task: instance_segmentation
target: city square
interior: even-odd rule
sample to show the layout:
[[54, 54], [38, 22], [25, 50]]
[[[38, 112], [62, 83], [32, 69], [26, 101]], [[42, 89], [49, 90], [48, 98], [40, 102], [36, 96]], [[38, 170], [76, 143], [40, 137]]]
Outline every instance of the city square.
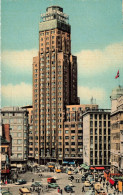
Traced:
[[[51, 194], [53, 195], [58, 194], [56, 195], [61, 194], [59, 191], [58, 193], [58, 187], [54, 188], [56, 189], [50, 188], [48, 188], [47, 178], [56, 178], [56, 182], [62, 191], [62, 193], [64, 195], [71, 194], [75, 195], [86, 194], [99, 194], [97, 193], [96, 193], [96, 189], [93, 187], [85, 187], [84, 181], [83, 183], [82, 180], [82, 175], [86, 174], [87, 172], [89, 176], [88, 170], [86, 173], [83, 168], [79, 173], [73, 174], [72, 175], [74, 178], [72, 181], [67, 179], [71, 176], [66, 173], [63, 173], [49, 172], [49, 169], [48, 171], [47, 166], [43, 166], [43, 167], [44, 168], [39, 170], [43, 170], [46, 169], [43, 172], [36, 169], [35, 168], [35, 172], [29, 171], [23, 174], [19, 174], [18, 180], [19, 179], [24, 179], [28, 182], [26, 184], [20, 185], [15, 185], [15, 183], [11, 184], [8, 184], [2, 187], [2, 189], [9, 189], [10, 193], [11, 191], [13, 195], [19, 194], [19, 189], [24, 187], [29, 189], [32, 195], [47, 194], [45, 195]], [[101, 185], [101, 187], [103, 190], [103, 194], [105, 195], [109, 194], [114, 195], [121, 194], [123, 194], [117, 191], [113, 186], [112, 188], [109, 182], [108, 185], [108, 191], [107, 188], [107, 181], [105, 180], [106, 181], [102, 180], [100, 183], [101, 176], [103, 178], [104, 173], [102, 172], [104, 171], [99, 171], [97, 172], [99, 176], [97, 182], [95, 182], [95, 184], [97, 183]], [[42, 187], [41, 188], [39, 193], [38, 190], [32, 188], [32, 190], [30, 190], [31, 188], [32, 180], [35, 181], [39, 181], [42, 183]], [[64, 187], [67, 185], [71, 185], [72, 182], [72, 184], [73, 192], [65, 192]], [[82, 193], [82, 188], [84, 185], [84, 190]], [[79, 170], [80, 166], [78, 169]], [[95, 174], [97, 173], [92, 173]], [[93, 193], [91, 192], [94, 191]]]

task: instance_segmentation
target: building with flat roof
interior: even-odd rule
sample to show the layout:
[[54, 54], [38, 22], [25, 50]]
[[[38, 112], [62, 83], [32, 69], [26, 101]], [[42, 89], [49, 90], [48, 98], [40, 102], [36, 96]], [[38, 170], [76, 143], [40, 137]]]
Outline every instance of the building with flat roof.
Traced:
[[89, 110], [84, 113], [83, 114], [83, 163], [87, 164], [88, 166], [101, 167], [110, 167], [110, 110], [98, 109], [96, 110]]
[[27, 110], [28, 112], [28, 126], [29, 130], [28, 141], [29, 145], [28, 146], [28, 152], [29, 150], [28, 155], [28, 159], [32, 161], [34, 161], [34, 157], [35, 159], [34, 154], [34, 144], [35, 146], [34, 139], [34, 135], [33, 120], [33, 106], [31, 105], [26, 105], [28, 106], [23, 106], [22, 108]]
[[45, 163], [50, 160], [62, 162], [63, 158], [63, 141], [64, 143], [63, 136], [65, 105], [75, 105], [79, 104], [79, 99], [77, 96], [77, 57], [71, 54], [71, 27], [68, 21], [69, 17], [63, 13], [63, 8], [56, 6], [51, 6], [46, 9], [46, 13], [41, 15], [42, 20], [39, 24], [39, 51], [38, 56], [33, 58], [33, 104], [34, 114], [33, 118], [34, 130], [34, 140], [35, 144], [34, 155], [36, 160], [40, 163]]
[[11, 163], [18, 163], [16, 164], [22, 163], [22, 164], [27, 162], [28, 158], [28, 114], [27, 110], [17, 107], [5, 107], [1, 109], [1, 112], [2, 124], [9, 124], [10, 128], [10, 134], [12, 138], [12, 150]]
[[2, 135], [0, 137], [1, 142], [0, 149], [0, 157], [1, 161], [0, 165], [1, 173], [1, 178], [2, 182], [3, 182], [7, 181], [10, 177], [10, 170], [11, 160], [10, 160], [12, 153], [12, 142], [10, 134], [10, 129], [9, 124], [3, 124], [1, 127], [1, 131]]
[[114, 173], [123, 173], [123, 87], [121, 86], [119, 86], [112, 91], [111, 100], [112, 107], [111, 110], [111, 172]]
[[[64, 161], [66, 161], [70, 162], [71, 160], [76, 162], [78, 165], [78, 163], [81, 164], [83, 163], [83, 112], [90, 109], [93, 110], [94, 108], [94, 110], [98, 109], [98, 105], [92, 104], [82, 104], [80, 105], [67, 105], [66, 108], [65, 116], [64, 129], [64, 133], [63, 137], [64, 141]], [[60, 140], [60, 137], [59, 138]]]

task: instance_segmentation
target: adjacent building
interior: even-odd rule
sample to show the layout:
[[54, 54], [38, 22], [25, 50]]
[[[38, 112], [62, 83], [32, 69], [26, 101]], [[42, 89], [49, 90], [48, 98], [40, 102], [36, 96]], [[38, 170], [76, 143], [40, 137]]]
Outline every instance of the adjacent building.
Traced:
[[1, 126], [1, 133], [2, 133], [0, 137], [1, 141], [0, 152], [0, 157], [1, 161], [0, 165], [1, 173], [1, 180], [4, 182], [8, 180], [10, 176], [10, 168], [11, 162], [10, 160], [12, 152], [11, 144], [12, 142], [10, 134], [10, 129], [9, 124], [5, 124]]
[[46, 13], [41, 15], [42, 21], [39, 25], [39, 51], [38, 56], [33, 58], [33, 107], [34, 113], [33, 117], [34, 131], [34, 140], [35, 144], [34, 155], [36, 160], [40, 163], [45, 163], [50, 160], [62, 162], [63, 158], [63, 134], [65, 111], [65, 105], [75, 105], [79, 104], [79, 99], [77, 96], [77, 57], [71, 54], [71, 27], [68, 21], [69, 17], [63, 13], [63, 8], [56, 6], [51, 6], [46, 9]]
[[3, 107], [1, 111], [2, 124], [9, 124], [10, 128], [10, 134], [12, 138], [12, 149], [11, 164], [26, 164], [28, 157], [28, 113], [26, 109], [25, 110], [21, 108], [17, 107]]
[[86, 111], [83, 115], [83, 162], [89, 166], [100, 167], [109, 167], [110, 165], [110, 110], [98, 109], [96, 110], [90, 110]]
[[112, 91], [111, 100], [112, 105], [111, 110], [111, 172], [114, 173], [123, 173], [123, 87], [119, 86]]
[[34, 140], [34, 135], [33, 120], [33, 106], [31, 105], [27, 105], [29, 106], [23, 106], [22, 108], [27, 110], [28, 112], [28, 126], [29, 132], [28, 130], [29, 135], [28, 136], [28, 144], [29, 142], [28, 147], [28, 160], [33, 161], [34, 161], [34, 143], [35, 145]]
[[[98, 109], [98, 105], [93, 104], [90, 104], [86, 105], [67, 105], [66, 107], [65, 116], [64, 129], [64, 133], [63, 137], [64, 141], [64, 152], [63, 157], [64, 155], [64, 161], [69, 161], [67, 162], [73, 161], [80, 164], [81, 163], [82, 165], [83, 159], [83, 112], [90, 109]], [[60, 136], [59, 139], [61, 138]]]

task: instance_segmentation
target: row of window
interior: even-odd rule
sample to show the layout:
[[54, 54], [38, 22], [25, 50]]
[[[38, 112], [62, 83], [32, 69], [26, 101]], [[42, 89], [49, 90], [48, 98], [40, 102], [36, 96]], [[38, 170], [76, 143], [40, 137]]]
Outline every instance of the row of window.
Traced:
[[76, 124], [73, 124], [69, 125], [65, 125], [65, 128], [70, 128], [68, 127], [75, 128], [73, 127], [78, 126], [78, 128], [81, 128], [82, 126], [82, 124], [74, 125]]
[[99, 120], [104, 119], [106, 120], [107, 118], [110, 119], [110, 115], [103, 114], [105, 115], [101, 114], [97, 115], [98, 114], [90, 114], [90, 119], [101, 119]]
[[110, 121], [106, 122], [108, 121], [102, 121], [104, 122], [100, 121], [94, 121], [96, 122], [90, 121], [90, 127], [93, 127], [94, 124], [95, 127], [99, 126], [100, 127], [104, 126], [105, 128], [106, 126], [110, 127]]

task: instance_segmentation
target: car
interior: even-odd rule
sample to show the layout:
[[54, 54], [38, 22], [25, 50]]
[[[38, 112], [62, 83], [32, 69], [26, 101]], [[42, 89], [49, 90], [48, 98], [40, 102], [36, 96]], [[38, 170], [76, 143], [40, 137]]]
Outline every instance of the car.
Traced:
[[73, 188], [70, 186], [68, 185], [64, 187], [64, 190], [67, 192], [73, 192]]
[[49, 183], [48, 186], [48, 188], [53, 188], [55, 189], [60, 186], [56, 183]]
[[0, 194], [5, 195], [13, 195], [9, 190], [5, 189], [1, 189], [0, 192]]
[[84, 176], [82, 176], [81, 181], [84, 182], [86, 181], [86, 177]]
[[72, 176], [68, 177], [68, 180], [74, 180], [74, 176], [70, 175]]
[[31, 187], [43, 187], [42, 183], [39, 181], [35, 181], [35, 182], [31, 184]]
[[18, 180], [15, 184], [16, 185], [20, 185], [28, 183], [25, 181], [27, 180], [22, 179]]
[[56, 173], [61, 173], [61, 169], [55, 169]]
[[72, 175], [72, 171], [68, 171], [68, 175]]
[[29, 189], [27, 188], [22, 187], [22, 188], [19, 189], [20, 193], [18, 194], [23, 195], [31, 195], [31, 193]]
[[56, 183], [56, 181], [52, 176], [51, 178], [47, 178], [47, 183]]
[[84, 184], [85, 187], [89, 187], [91, 185], [89, 181], [85, 181]]

